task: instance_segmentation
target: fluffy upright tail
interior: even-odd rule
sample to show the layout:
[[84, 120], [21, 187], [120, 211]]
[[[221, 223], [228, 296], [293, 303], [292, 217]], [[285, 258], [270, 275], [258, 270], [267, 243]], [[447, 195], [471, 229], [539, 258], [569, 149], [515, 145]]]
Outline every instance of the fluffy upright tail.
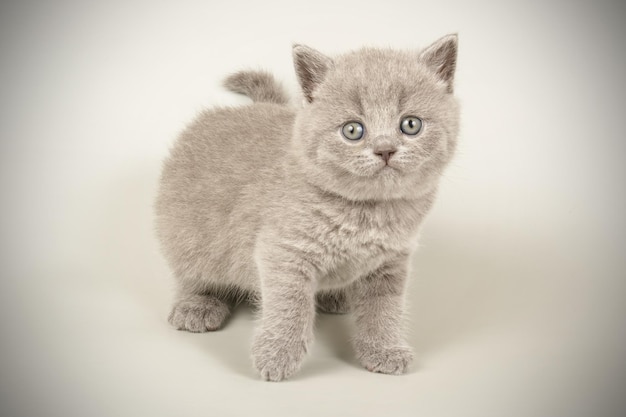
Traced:
[[228, 89], [237, 93], [243, 94], [249, 97], [255, 102], [264, 102], [280, 104], [288, 104], [289, 101], [282, 87], [271, 74], [264, 71], [241, 71], [231, 75], [224, 80], [223, 85]]

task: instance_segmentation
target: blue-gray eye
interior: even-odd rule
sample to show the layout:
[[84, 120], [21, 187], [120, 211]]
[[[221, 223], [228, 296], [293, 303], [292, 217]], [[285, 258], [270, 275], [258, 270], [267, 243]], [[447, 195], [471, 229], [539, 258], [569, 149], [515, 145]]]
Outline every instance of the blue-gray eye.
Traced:
[[421, 119], [417, 117], [413, 116], [409, 116], [404, 118], [401, 122], [401, 131], [407, 135], [413, 136], [418, 134], [421, 130], [423, 124]]
[[345, 138], [349, 140], [356, 141], [362, 139], [364, 135], [364, 127], [361, 123], [357, 122], [349, 122], [342, 126], [342, 133]]

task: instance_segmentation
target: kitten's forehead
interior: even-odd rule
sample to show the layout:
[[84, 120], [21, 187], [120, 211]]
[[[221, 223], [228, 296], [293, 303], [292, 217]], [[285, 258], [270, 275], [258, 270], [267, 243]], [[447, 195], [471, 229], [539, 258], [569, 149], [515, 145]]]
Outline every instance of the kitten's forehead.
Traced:
[[349, 101], [363, 114], [371, 110], [393, 107], [400, 111], [409, 101], [442, 93], [444, 88], [434, 75], [420, 63], [417, 53], [382, 49], [365, 48], [336, 58], [327, 79], [325, 93], [336, 97], [340, 95]]

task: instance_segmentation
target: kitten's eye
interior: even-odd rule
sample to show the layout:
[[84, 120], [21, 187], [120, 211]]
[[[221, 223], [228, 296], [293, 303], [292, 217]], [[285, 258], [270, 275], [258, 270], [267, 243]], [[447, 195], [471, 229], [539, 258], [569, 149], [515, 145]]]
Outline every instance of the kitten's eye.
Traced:
[[400, 127], [402, 132], [408, 135], [412, 136], [416, 135], [421, 131], [422, 127], [422, 120], [417, 117], [413, 116], [408, 116], [403, 119]]
[[356, 141], [361, 139], [364, 135], [364, 127], [361, 123], [357, 122], [348, 122], [343, 126], [341, 131], [343, 135], [346, 139]]

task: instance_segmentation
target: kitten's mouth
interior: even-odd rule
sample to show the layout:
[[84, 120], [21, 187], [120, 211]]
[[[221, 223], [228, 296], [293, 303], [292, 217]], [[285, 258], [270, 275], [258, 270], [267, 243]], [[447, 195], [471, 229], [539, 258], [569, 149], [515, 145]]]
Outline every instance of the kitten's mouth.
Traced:
[[372, 179], [379, 179], [386, 180], [398, 177], [402, 172], [396, 167], [392, 165], [385, 165], [374, 171], [376, 172], [372, 175]]
[[378, 171], [378, 173], [392, 172], [397, 171], [399, 172], [399, 169], [395, 166], [388, 163], [386, 164], [384, 164]]

